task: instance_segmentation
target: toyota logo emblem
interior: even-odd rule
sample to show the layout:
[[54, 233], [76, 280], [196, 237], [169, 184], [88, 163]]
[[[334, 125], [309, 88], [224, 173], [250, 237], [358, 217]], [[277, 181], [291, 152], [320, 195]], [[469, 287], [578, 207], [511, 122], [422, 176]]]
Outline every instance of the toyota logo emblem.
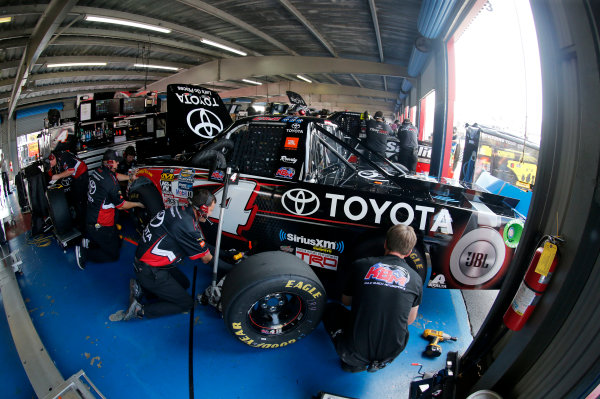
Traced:
[[94, 195], [96, 191], [96, 184], [94, 180], [89, 180], [89, 188], [88, 190], [90, 195]]
[[298, 123], [295, 123], [290, 126], [294, 129], [298, 129], [302, 126]]
[[283, 195], [281, 201], [284, 208], [289, 212], [296, 215], [303, 216], [313, 215], [320, 207], [320, 202], [317, 196], [308, 190], [298, 188], [287, 191]]
[[216, 114], [203, 108], [198, 108], [188, 113], [187, 118], [188, 127], [197, 135], [204, 138], [212, 138], [223, 130], [223, 123]]

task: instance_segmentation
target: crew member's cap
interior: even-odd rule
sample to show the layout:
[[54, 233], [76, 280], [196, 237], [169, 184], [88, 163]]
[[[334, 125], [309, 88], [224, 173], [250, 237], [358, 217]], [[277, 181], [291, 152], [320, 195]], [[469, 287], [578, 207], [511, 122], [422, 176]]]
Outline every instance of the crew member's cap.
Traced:
[[404, 119], [403, 123], [411, 123], [411, 120], [407, 118], [405, 119]]
[[124, 153], [124, 157], [125, 156], [129, 155], [136, 156], [136, 151], [134, 146], [129, 146], [125, 149]]
[[118, 159], [117, 155], [115, 150], [107, 149], [104, 153], [102, 161], [107, 161], [112, 160], [117, 161]]
[[383, 115], [382, 111], [378, 111], [374, 114], [374, 118], [382, 118], [383, 116]]

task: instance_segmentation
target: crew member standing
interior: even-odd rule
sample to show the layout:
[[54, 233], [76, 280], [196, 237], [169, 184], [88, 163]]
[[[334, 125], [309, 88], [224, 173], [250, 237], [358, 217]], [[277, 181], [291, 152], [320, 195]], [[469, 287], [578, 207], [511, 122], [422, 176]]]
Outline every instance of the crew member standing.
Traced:
[[398, 136], [400, 148], [400, 152], [398, 158], [400, 163], [406, 167], [411, 173], [415, 173], [418, 159], [418, 138], [417, 140], [418, 133], [416, 127], [411, 123], [410, 119], [405, 119], [398, 130]]
[[7, 163], [4, 157], [4, 155], [2, 152], [1, 156], [0, 165], [1, 169], [2, 179], [4, 190], [4, 194], [7, 195], [11, 194], [9, 184], [9, 180]]
[[[374, 120], [368, 120], [366, 125], [367, 135], [366, 143], [373, 152], [385, 158], [386, 157], [387, 139], [393, 135], [391, 127], [383, 120], [383, 114], [381, 111], [377, 111], [374, 116]], [[372, 161], [379, 161], [378, 157], [369, 156]]]
[[384, 246], [385, 252], [384, 256], [359, 259], [352, 264], [348, 278], [345, 282], [342, 301], [346, 305], [351, 307], [351, 311], [337, 302], [331, 302], [327, 305], [323, 318], [324, 326], [330, 337], [341, 360], [342, 369], [349, 372], [376, 371], [384, 367], [395, 359], [405, 348], [409, 335], [407, 326], [413, 323], [416, 318], [422, 295], [422, 279], [416, 271], [409, 267], [404, 258], [410, 255], [417, 239], [412, 227], [400, 224], [391, 227], [387, 233]]
[[[130, 284], [130, 301], [128, 309], [123, 319], [125, 321], [135, 318], [152, 317], [157, 317], [189, 311], [194, 305], [194, 300], [187, 291], [190, 285], [190, 281], [176, 265], [185, 255], [192, 260], [199, 260], [206, 264], [214, 259], [202, 234], [199, 224], [205, 222], [215, 207], [216, 201], [214, 195], [207, 190], [201, 189], [193, 196], [190, 207], [179, 206], [169, 208], [158, 213], [149, 223], [143, 233], [136, 252], [134, 267], [137, 280], [131, 279]], [[142, 289], [146, 293], [152, 293], [158, 300], [142, 305], [139, 301], [142, 295]]]
[[[72, 177], [71, 189], [68, 195], [69, 201], [75, 209], [75, 222], [79, 230], [83, 232], [85, 228], [84, 224], [87, 205], [87, 194], [89, 177], [87, 165], [80, 159], [68, 151], [56, 151], [49, 154], [50, 172], [51, 177], [50, 184], [64, 178]], [[59, 173], [54, 173], [57, 169]]]
[[84, 237], [82, 243], [75, 248], [76, 258], [79, 268], [84, 269], [87, 261], [91, 261], [99, 263], [116, 261], [119, 257], [121, 242], [117, 228], [115, 224], [116, 209], [124, 210], [136, 207], [143, 207], [143, 203], [125, 201], [122, 196], [118, 181], [122, 179], [128, 179], [127, 175], [119, 175], [115, 174], [118, 163], [116, 154], [114, 150], [106, 150], [103, 156], [102, 166], [93, 170], [90, 174], [89, 181], [89, 189], [87, 195], [88, 204]]

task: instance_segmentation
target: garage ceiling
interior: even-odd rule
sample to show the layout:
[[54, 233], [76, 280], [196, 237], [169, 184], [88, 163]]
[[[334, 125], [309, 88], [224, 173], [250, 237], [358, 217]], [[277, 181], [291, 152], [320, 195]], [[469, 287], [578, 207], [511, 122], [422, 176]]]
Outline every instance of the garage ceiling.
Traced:
[[[212, 0], [208, 2], [196, 0], [146, 1], [132, 0], [57, 0], [41, 2], [3, 0], [0, 17], [11, 17], [9, 22], [0, 23], [0, 109], [8, 109], [11, 114], [17, 107], [49, 100], [71, 97], [84, 93], [111, 91], [138, 93], [150, 90], [164, 91], [168, 83], [198, 84], [218, 90], [224, 98], [247, 98], [272, 101], [282, 100], [286, 90], [298, 91], [315, 108], [363, 110], [362, 106], [393, 111], [417, 36], [417, 22], [422, 0], [303, 0]], [[89, 17], [110, 17], [164, 28], [169, 32], [159, 32], [132, 26], [93, 21]], [[55, 64], [104, 62], [103, 66], [51, 66]], [[206, 40], [230, 47], [244, 55], [207, 44]], [[177, 70], [136, 67], [136, 64], [173, 67]], [[264, 83], [259, 87], [242, 79]], [[309, 79], [312, 83], [303, 82], [297, 74]]]

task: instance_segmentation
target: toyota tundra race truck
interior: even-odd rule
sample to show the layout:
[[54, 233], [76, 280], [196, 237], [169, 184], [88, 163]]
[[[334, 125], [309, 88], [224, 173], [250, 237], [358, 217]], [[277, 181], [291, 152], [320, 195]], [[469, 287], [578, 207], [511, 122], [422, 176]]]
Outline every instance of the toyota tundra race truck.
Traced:
[[[505, 275], [519, 239], [523, 221], [513, 211], [518, 201], [454, 182], [407, 174], [403, 167], [383, 157], [374, 162], [362, 155], [371, 151], [362, 141], [347, 134], [337, 125], [326, 119], [311, 117], [261, 115], [238, 119], [197, 150], [172, 159], [156, 159], [138, 170], [140, 185], [153, 183], [166, 207], [187, 203], [196, 189], [205, 188], [216, 194], [217, 205], [208, 218], [215, 224], [202, 228], [209, 242], [215, 242], [227, 167], [238, 177], [236, 184], [228, 184], [222, 226], [221, 247], [248, 251], [249, 256], [230, 272], [223, 284], [221, 306], [226, 325], [234, 336], [248, 345], [263, 348], [287, 346], [308, 334], [319, 322], [327, 298], [339, 298], [342, 276], [353, 260], [382, 253], [386, 230], [392, 225], [401, 223], [413, 226], [419, 240], [408, 261], [425, 282], [429, 266], [431, 271], [427, 286], [431, 288], [464, 289], [497, 289]], [[204, 113], [200, 125], [217, 115], [216, 110], [207, 104], [216, 104], [217, 93], [204, 89], [203, 95], [216, 98], [197, 102]], [[400, 283], [401, 276], [382, 274], [372, 278]], [[427, 265], [426, 252], [431, 260]]]

